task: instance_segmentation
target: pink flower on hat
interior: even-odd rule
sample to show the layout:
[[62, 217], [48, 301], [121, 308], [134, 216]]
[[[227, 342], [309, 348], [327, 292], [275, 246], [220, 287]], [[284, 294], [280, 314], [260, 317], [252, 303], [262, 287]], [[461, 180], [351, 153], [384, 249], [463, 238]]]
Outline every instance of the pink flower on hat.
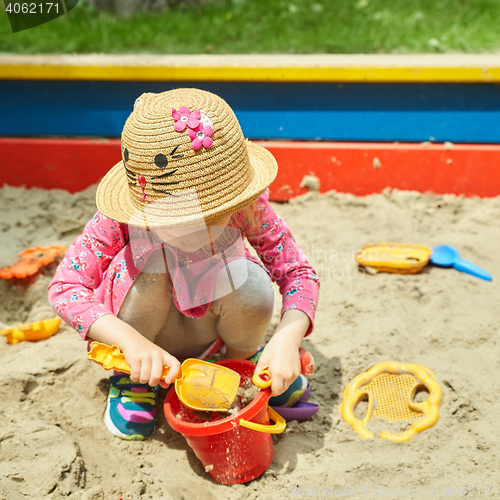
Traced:
[[189, 108], [185, 106], [180, 106], [179, 111], [174, 108], [172, 110], [172, 116], [176, 121], [174, 125], [174, 129], [179, 132], [182, 132], [187, 126], [191, 129], [194, 129], [199, 126], [200, 123], [201, 113], [199, 109], [195, 109], [192, 113]]
[[201, 123], [194, 129], [189, 129], [189, 135], [192, 141], [192, 146], [195, 150], [199, 150], [203, 146], [208, 149], [213, 143], [213, 141], [211, 137], [213, 133], [213, 130], [211, 126], [205, 126]]

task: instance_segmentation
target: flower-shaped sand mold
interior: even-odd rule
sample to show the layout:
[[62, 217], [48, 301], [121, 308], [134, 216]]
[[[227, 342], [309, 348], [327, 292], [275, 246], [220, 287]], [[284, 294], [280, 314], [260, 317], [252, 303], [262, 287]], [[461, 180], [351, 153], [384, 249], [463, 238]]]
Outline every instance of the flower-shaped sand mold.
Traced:
[[[375, 437], [366, 427], [370, 418], [384, 418], [390, 422], [414, 420], [410, 427], [401, 434], [396, 434], [389, 431], [381, 431], [380, 438], [387, 439], [397, 442], [406, 442], [416, 434], [434, 425], [439, 417], [438, 407], [442, 397], [442, 391], [433, 374], [430, 370], [420, 365], [391, 362], [384, 362], [373, 367], [369, 370], [356, 376], [345, 388], [340, 409], [342, 416], [363, 439]], [[364, 399], [368, 399], [368, 407], [365, 418], [361, 421], [355, 418], [354, 411], [359, 402]], [[424, 402], [418, 403], [413, 400], [416, 392], [421, 387], [425, 388], [429, 393], [428, 399]]]
[[24, 250], [20, 255], [20, 257], [16, 263], [11, 266], [7, 266], [0, 269], [0, 279], [26, 278], [35, 274], [40, 270], [40, 268], [51, 263], [57, 258], [66, 252], [66, 246], [53, 245], [48, 247], [40, 246]]

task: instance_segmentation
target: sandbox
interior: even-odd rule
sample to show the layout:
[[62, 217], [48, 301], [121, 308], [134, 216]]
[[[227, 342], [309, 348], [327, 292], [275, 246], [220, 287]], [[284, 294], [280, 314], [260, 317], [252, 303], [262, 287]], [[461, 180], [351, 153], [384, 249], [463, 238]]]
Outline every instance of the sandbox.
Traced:
[[[488, 486], [498, 486], [500, 432], [496, 421], [500, 408], [498, 397], [499, 262], [494, 251], [500, 244], [500, 199], [426, 194], [409, 191], [386, 190], [381, 194], [358, 197], [333, 191], [324, 194], [310, 193], [273, 207], [287, 222], [322, 280], [315, 331], [303, 344], [316, 358], [317, 371], [311, 379], [313, 400], [323, 405], [316, 416], [302, 423], [290, 422], [285, 433], [273, 437], [275, 458], [262, 477], [246, 485], [221, 486], [211, 480], [181, 435], [170, 429], [162, 416], [155, 436], [147, 442], [124, 442], [110, 435], [103, 422], [109, 374], [86, 358], [86, 344], [67, 326], [45, 341], [12, 345], [0, 341], [0, 410], [3, 425], [0, 434], [0, 499], [145, 499], [198, 497], [223, 499], [282, 498], [297, 496], [357, 496], [430, 496], [445, 498], [465, 486], [485, 496]], [[338, 410], [344, 387], [356, 374], [386, 360], [423, 364], [434, 372], [444, 392], [438, 423], [406, 443], [361, 439], [341, 417]], [[69, 244], [94, 212], [95, 185], [75, 195], [62, 191], [5, 187], [0, 190], [2, 242], [0, 264], [8, 264], [23, 248], [37, 244]], [[489, 283], [453, 270], [428, 266], [416, 275], [379, 274], [372, 276], [358, 270], [353, 253], [363, 244], [375, 241], [396, 241], [433, 245], [448, 243], [458, 248], [463, 256], [491, 272], [494, 280]], [[28, 283], [0, 281], [0, 328], [53, 316], [45, 291], [55, 269], [50, 267]], [[278, 293], [269, 335], [278, 324], [281, 300]]]

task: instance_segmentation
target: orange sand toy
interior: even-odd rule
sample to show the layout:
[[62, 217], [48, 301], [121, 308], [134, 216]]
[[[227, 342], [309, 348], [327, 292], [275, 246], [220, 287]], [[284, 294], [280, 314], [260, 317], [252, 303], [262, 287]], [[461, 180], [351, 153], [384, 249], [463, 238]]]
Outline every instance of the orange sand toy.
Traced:
[[22, 252], [17, 262], [11, 266], [0, 268], [0, 278], [2, 279], [25, 278], [36, 274], [40, 268], [53, 262], [58, 256], [63, 255], [66, 251], [66, 246], [53, 245], [48, 247], [39, 246], [27, 249]]
[[377, 271], [405, 274], [411, 274], [419, 272], [428, 262], [432, 252], [430, 248], [420, 245], [383, 242], [370, 244], [363, 246], [360, 251], [356, 253], [355, 257], [357, 261], [361, 266], [371, 268]]
[[9, 344], [16, 344], [22, 341], [38, 341], [50, 337], [58, 331], [61, 321], [59, 317], [46, 320], [20, 325], [9, 329], [1, 330], [0, 333], [5, 336]]
[[[400, 434], [384, 431], [380, 433], [380, 438], [400, 442], [408, 441], [416, 434], [434, 425], [439, 417], [438, 407], [442, 397], [442, 391], [433, 374], [429, 369], [417, 364], [404, 364], [393, 362], [384, 362], [373, 367], [369, 370], [356, 376], [345, 388], [340, 409], [343, 418], [363, 438], [374, 438], [373, 434], [365, 427], [372, 415], [376, 418], [384, 418], [390, 422], [414, 420], [410, 428]], [[368, 399], [368, 407], [365, 418], [361, 421], [354, 416], [354, 409], [360, 401]], [[413, 401], [415, 395], [420, 388], [430, 392], [427, 401], [420, 403]]]
[[[228, 411], [236, 396], [240, 383], [240, 375], [235, 371], [223, 366], [196, 359], [186, 359], [181, 365], [181, 369], [175, 381], [175, 390], [180, 401], [186, 406], [194, 410], [203, 411]], [[130, 368], [119, 348], [115, 345], [111, 346], [97, 342], [92, 342], [90, 352], [87, 354], [87, 358], [99, 364], [108, 370], [113, 369], [130, 374]], [[162, 380], [166, 377], [170, 370], [168, 366], [163, 366]]]

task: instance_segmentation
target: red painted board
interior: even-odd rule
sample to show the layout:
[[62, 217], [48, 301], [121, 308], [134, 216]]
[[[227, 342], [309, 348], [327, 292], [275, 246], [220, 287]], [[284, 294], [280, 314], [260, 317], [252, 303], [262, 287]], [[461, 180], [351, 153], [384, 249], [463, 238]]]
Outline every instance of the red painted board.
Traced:
[[277, 177], [271, 188], [271, 198], [276, 201], [285, 201], [290, 198], [307, 192], [307, 188], [299, 188], [305, 176], [311, 174], [319, 178], [321, 192], [332, 190], [362, 195], [380, 192], [386, 187], [424, 192], [464, 194], [468, 196], [492, 197], [500, 194], [500, 145], [474, 145], [349, 143], [275, 143], [269, 142], [264, 145], [274, 154], [280, 168]]
[[14, 186], [39, 187], [49, 189], [59, 188], [74, 192], [80, 191], [99, 181], [108, 170], [121, 159], [120, 139], [45, 139], [23, 138], [0, 138], [0, 185], [7, 184]]
[[[309, 190], [300, 187], [303, 177], [311, 173], [319, 179], [321, 193], [334, 189], [359, 195], [380, 192], [386, 187], [426, 192], [463, 194], [470, 196], [490, 197], [500, 195], [500, 145], [443, 145], [355, 143], [267, 142], [259, 142], [271, 151], [278, 161], [279, 167], [278, 177], [271, 187], [271, 200], [282, 202]], [[66, 189], [71, 192], [77, 192], [100, 180], [105, 173], [120, 159], [120, 141], [116, 139], [58, 139], [0, 138], [0, 185], [6, 184], [18, 186]]]

